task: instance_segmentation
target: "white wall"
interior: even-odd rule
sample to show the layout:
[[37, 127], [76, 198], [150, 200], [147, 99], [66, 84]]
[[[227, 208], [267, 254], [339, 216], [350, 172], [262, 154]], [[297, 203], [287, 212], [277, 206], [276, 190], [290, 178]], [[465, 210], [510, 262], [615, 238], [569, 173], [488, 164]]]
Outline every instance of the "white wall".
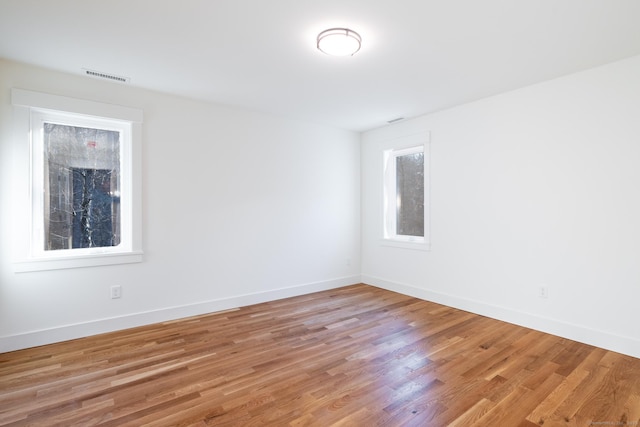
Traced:
[[[640, 357], [640, 330], [637, 326], [637, 302], [640, 298], [640, 79], [640, 56], [365, 133], [360, 151], [358, 134], [282, 118], [199, 102], [0, 60], [0, 352], [354, 283], [360, 280], [377, 285]], [[14, 274], [10, 243], [13, 209], [13, 173], [25, 172], [13, 160], [11, 86], [143, 109], [143, 209], [145, 262], [140, 264]], [[380, 246], [380, 142], [426, 130], [431, 132], [431, 252]], [[123, 284], [123, 299], [109, 300], [109, 286]], [[549, 299], [536, 297], [541, 283], [549, 286]], [[360, 271], [360, 198], [362, 194], [362, 263]]]
[[[640, 56], [364, 133], [362, 149], [362, 186], [363, 281], [369, 283], [640, 357], [640, 329], [638, 321], [638, 302], [640, 298], [640, 78]], [[431, 252], [424, 252], [381, 246], [378, 239], [381, 233], [381, 142], [421, 131], [431, 131]], [[540, 284], [549, 288], [547, 300], [536, 296]]]
[[[360, 140], [356, 133], [201, 102], [0, 60], [0, 251], [0, 352], [132, 326], [207, 312], [359, 282], [360, 278]], [[144, 109], [143, 140], [143, 263], [80, 269], [22, 273], [14, 273], [10, 246], [14, 211], [12, 195], [22, 190], [11, 188], [15, 173], [26, 173], [29, 165], [15, 164], [12, 155], [14, 142], [10, 93], [12, 87]], [[111, 300], [108, 290], [113, 283], [123, 285], [123, 299]]]

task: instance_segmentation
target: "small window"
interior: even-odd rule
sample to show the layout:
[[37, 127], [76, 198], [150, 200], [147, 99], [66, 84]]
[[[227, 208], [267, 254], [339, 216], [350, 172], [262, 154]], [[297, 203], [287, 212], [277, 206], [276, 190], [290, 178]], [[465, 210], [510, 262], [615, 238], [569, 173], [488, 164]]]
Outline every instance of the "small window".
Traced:
[[386, 243], [397, 243], [403, 247], [414, 247], [420, 249], [428, 249], [428, 223], [427, 219], [428, 207], [428, 192], [426, 176], [426, 143], [409, 147], [388, 149], [383, 152], [384, 158], [383, 236]]
[[[18, 248], [23, 255], [17, 264], [17, 271], [24, 271], [80, 267], [141, 261], [139, 222], [139, 208], [134, 193], [139, 191], [139, 184], [134, 182], [139, 173], [139, 155], [134, 157], [134, 145], [139, 145], [134, 128], [139, 126], [137, 110], [20, 90], [13, 90], [14, 105], [28, 107], [25, 115], [30, 125], [29, 153], [30, 175], [28, 179], [30, 190], [28, 202], [22, 204], [22, 198], [15, 200], [29, 220], [18, 232], [28, 236], [28, 247]], [[88, 110], [86, 114], [78, 112]]]

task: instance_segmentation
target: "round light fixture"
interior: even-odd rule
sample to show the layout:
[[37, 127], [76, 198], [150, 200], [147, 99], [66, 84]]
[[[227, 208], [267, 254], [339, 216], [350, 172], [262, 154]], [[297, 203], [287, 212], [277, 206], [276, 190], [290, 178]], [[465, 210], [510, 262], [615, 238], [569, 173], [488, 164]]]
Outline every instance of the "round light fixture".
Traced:
[[351, 56], [360, 50], [361, 44], [361, 38], [359, 34], [352, 30], [345, 28], [331, 28], [320, 33], [317, 38], [317, 48], [323, 53], [334, 56]]

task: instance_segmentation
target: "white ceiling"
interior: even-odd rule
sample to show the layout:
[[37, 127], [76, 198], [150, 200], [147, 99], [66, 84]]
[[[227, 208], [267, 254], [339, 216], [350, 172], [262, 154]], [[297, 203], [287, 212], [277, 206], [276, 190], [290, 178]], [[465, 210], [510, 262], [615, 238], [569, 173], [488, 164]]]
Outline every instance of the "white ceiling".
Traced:
[[[640, 0], [115, 0], [0, 0], [0, 57], [78, 74], [85, 68], [130, 77], [132, 85], [359, 131], [378, 127], [397, 117], [412, 117], [610, 62], [640, 53]], [[352, 57], [333, 58], [316, 51], [315, 38], [321, 30], [342, 25], [359, 32], [363, 39], [362, 50]]]

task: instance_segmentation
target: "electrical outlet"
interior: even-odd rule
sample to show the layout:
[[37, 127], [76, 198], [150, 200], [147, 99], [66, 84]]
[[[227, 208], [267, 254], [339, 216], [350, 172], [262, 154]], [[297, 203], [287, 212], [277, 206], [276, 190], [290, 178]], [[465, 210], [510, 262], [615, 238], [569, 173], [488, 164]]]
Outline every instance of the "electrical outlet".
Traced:
[[117, 299], [122, 297], [122, 286], [120, 285], [113, 285], [115, 286], [111, 286], [110, 290], [111, 294], [111, 299]]
[[547, 286], [545, 285], [541, 285], [538, 290], [538, 296], [545, 299], [548, 298], [549, 295], [549, 291]]

